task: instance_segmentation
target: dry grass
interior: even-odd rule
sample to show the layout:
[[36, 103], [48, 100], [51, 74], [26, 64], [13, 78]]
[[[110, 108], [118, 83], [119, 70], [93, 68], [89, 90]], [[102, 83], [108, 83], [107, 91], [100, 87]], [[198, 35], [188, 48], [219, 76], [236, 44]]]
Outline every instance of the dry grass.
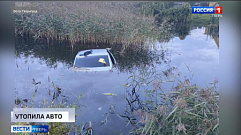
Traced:
[[70, 40], [72, 44], [80, 41], [83, 43], [89, 42], [98, 43], [108, 43], [112, 44], [117, 43], [123, 43], [128, 44], [132, 43], [139, 44], [147, 39], [151, 35], [149, 34], [155, 35], [154, 31], [155, 27], [154, 22], [154, 17], [145, 17], [141, 15], [138, 6], [138, 2], [41, 2], [36, 4], [40, 9], [39, 14], [26, 15], [16, 15], [16, 35], [23, 36], [25, 32], [33, 35], [36, 39], [41, 38], [45, 38], [49, 44], [53, 39], [60, 40]]
[[[129, 107], [124, 114], [129, 114], [124, 117], [128, 117], [130, 122], [134, 127], [131, 134], [152, 135], [180, 135], [184, 134], [207, 135], [219, 134], [219, 100], [218, 81], [216, 80], [212, 83], [210, 87], [205, 88], [199, 87], [188, 79], [181, 81], [179, 75], [175, 75], [171, 73], [174, 78], [173, 80], [165, 81], [164, 80], [163, 74], [158, 73], [152, 69], [145, 69], [138, 75], [132, 75], [129, 79], [131, 80], [125, 85], [127, 88], [126, 97]], [[173, 82], [172, 90], [166, 91], [163, 90], [163, 84]], [[144, 99], [142, 94], [144, 94]]]

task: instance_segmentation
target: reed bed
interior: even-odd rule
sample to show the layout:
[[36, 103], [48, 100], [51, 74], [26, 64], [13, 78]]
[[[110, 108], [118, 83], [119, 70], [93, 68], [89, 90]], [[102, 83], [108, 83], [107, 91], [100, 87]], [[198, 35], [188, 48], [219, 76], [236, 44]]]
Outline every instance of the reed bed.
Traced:
[[17, 14], [15, 18], [15, 33], [16, 37], [22, 37], [27, 38], [32, 37], [36, 40], [45, 40], [47, 44], [56, 44], [56, 41], [64, 42], [68, 41], [73, 48], [75, 44], [111, 44], [109, 45], [120, 44], [124, 45], [124, 48], [129, 45], [139, 45], [143, 44], [148, 40], [158, 40], [162, 42], [168, 42], [173, 36], [179, 36], [183, 40], [190, 30], [191, 25], [195, 26], [200, 24], [207, 25], [210, 20], [210, 16], [206, 16], [200, 17], [191, 15], [191, 7], [189, 3], [187, 3], [182, 7], [178, 8], [174, 8], [172, 2], [32, 2], [35, 6], [39, 7], [39, 14]]
[[[123, 113], [122, 117], [127, 117], [129, 122], [133, 125], [133, 129], [129, 134], [142, 135], [185, 135], [189, 134], [202, 135], [214, 135], [219, 134], [219, 100], [218, 81], [216, 80], [208, 87], [204, 88], [192, 83], [190, 78], [183, 79], [180, 74], [181, 73], [176, 74], [176, 68], [169, 73], [173, 78], [170, 80], [165, 80], [168, 78], [162, 74], [164, 73], [159, 73], [154, 69], [146, 69], [141, 70], [140, 74], [134, 74], [129, 77], [129, 82], [123, 86], [127, 87], [126, 88], [126, 98], [128, 107], [125, 113]], [[171, 90], [167, 91], [163, 87], [167, 83], [173, 83]]]
[[154, 22], [154, 17], [148, 17], [141, 15], [141, 13], [137, 2], [35, 2], [35, 5], [40, 8], [39, 14], [28, 14], [16, 15], [15, 26], [16, 24], [16, 36], [27, 36], [31, 35], [37, 39], [43, 38], [47, 40], [48, 43], [50, 43], [54, 40], [69, 40], [73, 44], [80, 41], [82, 43], [89, 42], [99, 44], [97, 43], [122, 44], [139, 44], [145, 41], [151, 35], [155, 35], [156, 33]]

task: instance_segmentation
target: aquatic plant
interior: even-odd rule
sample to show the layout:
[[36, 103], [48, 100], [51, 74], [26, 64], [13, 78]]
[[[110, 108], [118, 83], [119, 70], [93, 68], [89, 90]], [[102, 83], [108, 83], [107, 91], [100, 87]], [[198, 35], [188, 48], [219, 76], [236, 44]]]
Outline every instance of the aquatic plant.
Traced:
[[[123, 44], [124, 48], [129, 45], [140, 45], [144, 43], [148, 40], [158, 40], [164, 42], [168, 42], [173, 36], [180, 36], [183, 40], [190, 30], [190, 22], [193, 21], [192, 24], [200, 26], [201, 23], [204, 27], [210, 20], [210, 15], [199, 16], [195, 15], [191, 15], [191, 7], [188, 2], [181, 7], [177, 8], [173, 7], [174, 3], [172, 2], [32, 2], [32, 4], [39, 8], [39, 14], [15, 14], [15, 33], [16, 37], [27, 38], [33, 37], [37, 41], [44, 42], [49, 45], [53, 45], [61, 43], [66, 43], [70, 44], [71, 48], [74, 48], [75, 44], [107, 44], [111, 45], [118, 44]], [[185, 32], [181, 31], [185, 30]]]
[[[130, 71], [136, 67], [143, 64], [151, 64], [152, 58], [148, 55], [141, 55], [140, 51], [149, 53], [145, 46], [150, 47], [150, 43], [157, 40], [161, 42], [169, 42], [173, 37], [177, 36], [183, 40], [189, 33], [191, 29], [209, 24], [216, 27], [207, 26], [207, 34], [214, 35], [212, 36], [217, 44], [219, 43], [218, 32], [218, 20], [210, 17], [210, 15], [197, 15], [191, 14], [191, 8], [188, 2], [182, 7], [177, 8], [173, 7], [173, 3], [167, 2], [31, 2], [41, 9], [38, 14], [15, 14], [16, 56], [20, 56], [22, 53], [26, 57], [31, 55], [46, 60], [47, 67], [55, 68], [58, 66], [57, 62], [64, 62], [68, 68], [72, 67], [74, 57], [79, 50], [97, 48], [101, 49], [109, 47], [113, 48], [114, 52], [119, 64], [118, 67], [122, 72], [126, 70]], [[140, 57], [133, 57], [133, 55], [124, 55], [128, 53], [139, 53]], [[133, 59], [136, 59], [141, 62], [133, 62]], [[124, 69], [123, 67], [127, 67], [129, 69]]]
[[[63, 102], [63, 100], [59, 102], [55, 99], [59, 97], [54, 94], [50, 94], [52, 93], [56, 93], [56, 92], [60, 94], [59, 91], [61, 90], [52, 80], [51, 82], [54, 89], [56, 89], [56, 91], [52, 91], [49, 95], [52, 96], [52, 99], [53, 100], [49, 101], [44, 98], [41, 104], [40, 102], [38, 106], [34, 101], [35, 94], [36, 94], [38, 89], [37, 85], [39, 85], [42, 83], [40, 82], [36, 82], [35, 79], [31, 79], [33, 80], [33, 84], [35, 88], [32, 95], [32, 99], [28, 100], [29, 99], [21, 99], [16, 97], [15, 102], [15, 107], [26, 108], [33, 108], [37, 106], [40, 108], [75, 108], [75, 109], [77, 113], [81, 106], [80, 102], [79, 104], [79, 100], [85, 93], [85, 92], [78, 96], [78, 102], [76, 103], [68, 104], [65, 102]], [[88, 123], [81, 123], [78, 125], [74, 123], [66, 122], [47, 122], [46, 124], [50, 125], [49, 126], [49, 130], [48, 134], [54, 135], [65, 134], [72, 134], [87, 135], [91, 135], [90, 133], [90, 129], [91, 125], [90, 124], [88, 129]], [[34, 122], [15, 122], [15, 125], [42, 125], [42, 123]], [[28, 134], [30, 133], [15, 133], [18, 135], [23, 135]], [[79, 115], [77, 114], [74, 116], [76, 117]], [[49, 82], [50, 82], [49, 76], [48, 78]], [[28, 104], [28, 102], [31, 102], [31, 104]]]
[[[133, 124], [133, 129], [129, 134], [136, 134], [147, 135], [154, 134], [167, 135], [174, 134], [172, 135], [181, 134], [196, 134], [200, 135], [213, 134], [219, 134], [219, 102], [218, 81], [216, 80], [212, 83], [210, 87], [205, 88], [199, 87], [195, 84], [192, 84], [191, 80], [187, 78], [185, 79], [181, 77], [180, 73], [175, 73], [175, 70], [170, 73], [173, 77], [171, 80], [166, 80], [165, 82], [166, 77], [162, 73], [158, 72], [154, 69], [145, 69], [139, 74], [134, 74], [129, 77], [129, 82], [125, 84], [126, 90], [126, 97], [128, 108], [126, 112], [122, 116], [128, 118], [129, 122]], [[174, 83], [170, 90], [166, 90], [162, 87], [166, 84], [164, 83]]]
[[80, 42], [84, 44], [88, 42], [91, 42], [96, 44], [103, 43], [113, 44], [118, 43], [123, 43], [128, 44], [133, 43], [140, 43], [144, 41], [152, 31], [154, 27], [153, 23], [154, 18], [140, 16], [134, 13], [133, 7], [135, 11], [139, 9], [135, 5], [138, 3], [134, 2], [69, 2], [36, 2], [35, 4], [40, 8], [39, 14], [35, 14], [29, 15], [25, 14], [21, 15], [16, 15], [15, 25], [16, 29], [16, 36], [33, 36], [36, 40], [44, 38], [48, 42], [46, 43], [52, 44], [54, 40], [58, 40], [62, 41], [66, 40], [70, 41], [72, 46], [75, 43]]
[[[25, 38], [34, 37], [35, 41], [42, 40], [50, 45], [68, 41], [73, 49], [74, 44], [85, 44], [89, 43], [98, 44], [123, 44], [124, 46], [133, 45], [140, 45], [147, 41], [147, 39], [167, 41], [174, 36], [171, 35], [169, 30], [158, 26], [169, 23], [170, 19], [176, 22], [175, 25], [178, 26], [181, 20], [184, 24], [187, 20], [190, 13], [190, 7], [187, 3], [183, 8], [172, 8], [173, 4], [172, 2], [101, 2], [33, 2], [33, 4], [39, 7], [39, 14], [17, 14], [15, 17], [15, 31], [16, 37], [21, 37]], [[155, 23], [158, 22], [158, 25]]]

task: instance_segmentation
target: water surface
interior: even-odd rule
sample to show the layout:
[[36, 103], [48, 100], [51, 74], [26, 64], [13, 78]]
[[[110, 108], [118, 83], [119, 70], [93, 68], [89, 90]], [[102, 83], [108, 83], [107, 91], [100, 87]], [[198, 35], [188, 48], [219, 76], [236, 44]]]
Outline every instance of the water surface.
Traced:
[[[113, 55], [114, 55], [118, 64], [114, 67], [113, 71], [89, 72], [75, 72], [72, 67], [74, 57], [78, 51], [95, 47], [84, 47], [82, 46], [72, 49], [64, 45], [59, 45], [56, 47], [45, 47], [48, 45], [38, 45], [28, 44], [23, 41], [16, 45], [16, 61], [15, 82], [16, 96], [20, 99], [28, 99], [30, 102], [34, 93], [34, 106], [38, 107], [43, 105], [43, 99], [45, 99], [49, 102], [51, 102], [54, 94], [57, 102], [77, 103], [82, 105], [78, 112], [77, 123], [87, 122], [91, 121], [95, 134], [118, 134], [122, 133], [126, 134], [132, 128], [130, 124], [127, 126], [127, 119], [121, 118], [114, 114], [109, 114], [107, 124], [101, 125], [101, 121], [105, 120], [106, 116], [105, 114], [109, 112], [110, 106], [114, 106], [116, 114], [121, 114], [127, 106], [125, 98], [125, 88], [122, 84], [126, 84], [128, 78], [134, 72], [138, 73], [138, 69], [144, 66], [147, 67], [154, 67], [161, 72], [176, 67], [179, 72], [187, 76], [194, 74], [192, 82], [204, 87], [209, 83], [218, 78], [219, 66], [219, 53], [218, 46], [213, 38], [205, 34], [205, 27], [195, 28], [183, 39], [178, 37], [172, 38], [169, 42], [163, 43], [157, 42], [146, 44], [145, 47], [140, 47], [132, 46], [128, 48], [123, 52], [120, 46], [111, 46]], [[36, 82], [41, 82], [41, 84], [37, 84], [37, 91], [32, 79]], [[54, 86], [61, 89], [61, 93], [56, 92]], [[98, 45], [98, 48], [105, 48], [110, 46]], [[102, 93], [114, 93], [115, 95], [109, 96]], [[79, 100], [79, 95], [85, 92], [85, 93]], [[191, 69], [191, 73], [187, 70], [187, 66]]]

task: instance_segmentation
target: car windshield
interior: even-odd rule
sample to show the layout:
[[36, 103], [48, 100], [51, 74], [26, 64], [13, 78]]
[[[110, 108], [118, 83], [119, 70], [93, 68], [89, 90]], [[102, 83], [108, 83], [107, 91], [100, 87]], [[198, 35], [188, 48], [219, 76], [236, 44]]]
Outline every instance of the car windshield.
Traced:
[[75, 63], [75, 65], [73, 66], [81, 68], [82, 67], [104, 67], [109, 66], [109, 62], [108, 55], [98, 55], [96, 56], [86, 56], [86, 57], [84, 56], [80, 58], [76, 58]]

